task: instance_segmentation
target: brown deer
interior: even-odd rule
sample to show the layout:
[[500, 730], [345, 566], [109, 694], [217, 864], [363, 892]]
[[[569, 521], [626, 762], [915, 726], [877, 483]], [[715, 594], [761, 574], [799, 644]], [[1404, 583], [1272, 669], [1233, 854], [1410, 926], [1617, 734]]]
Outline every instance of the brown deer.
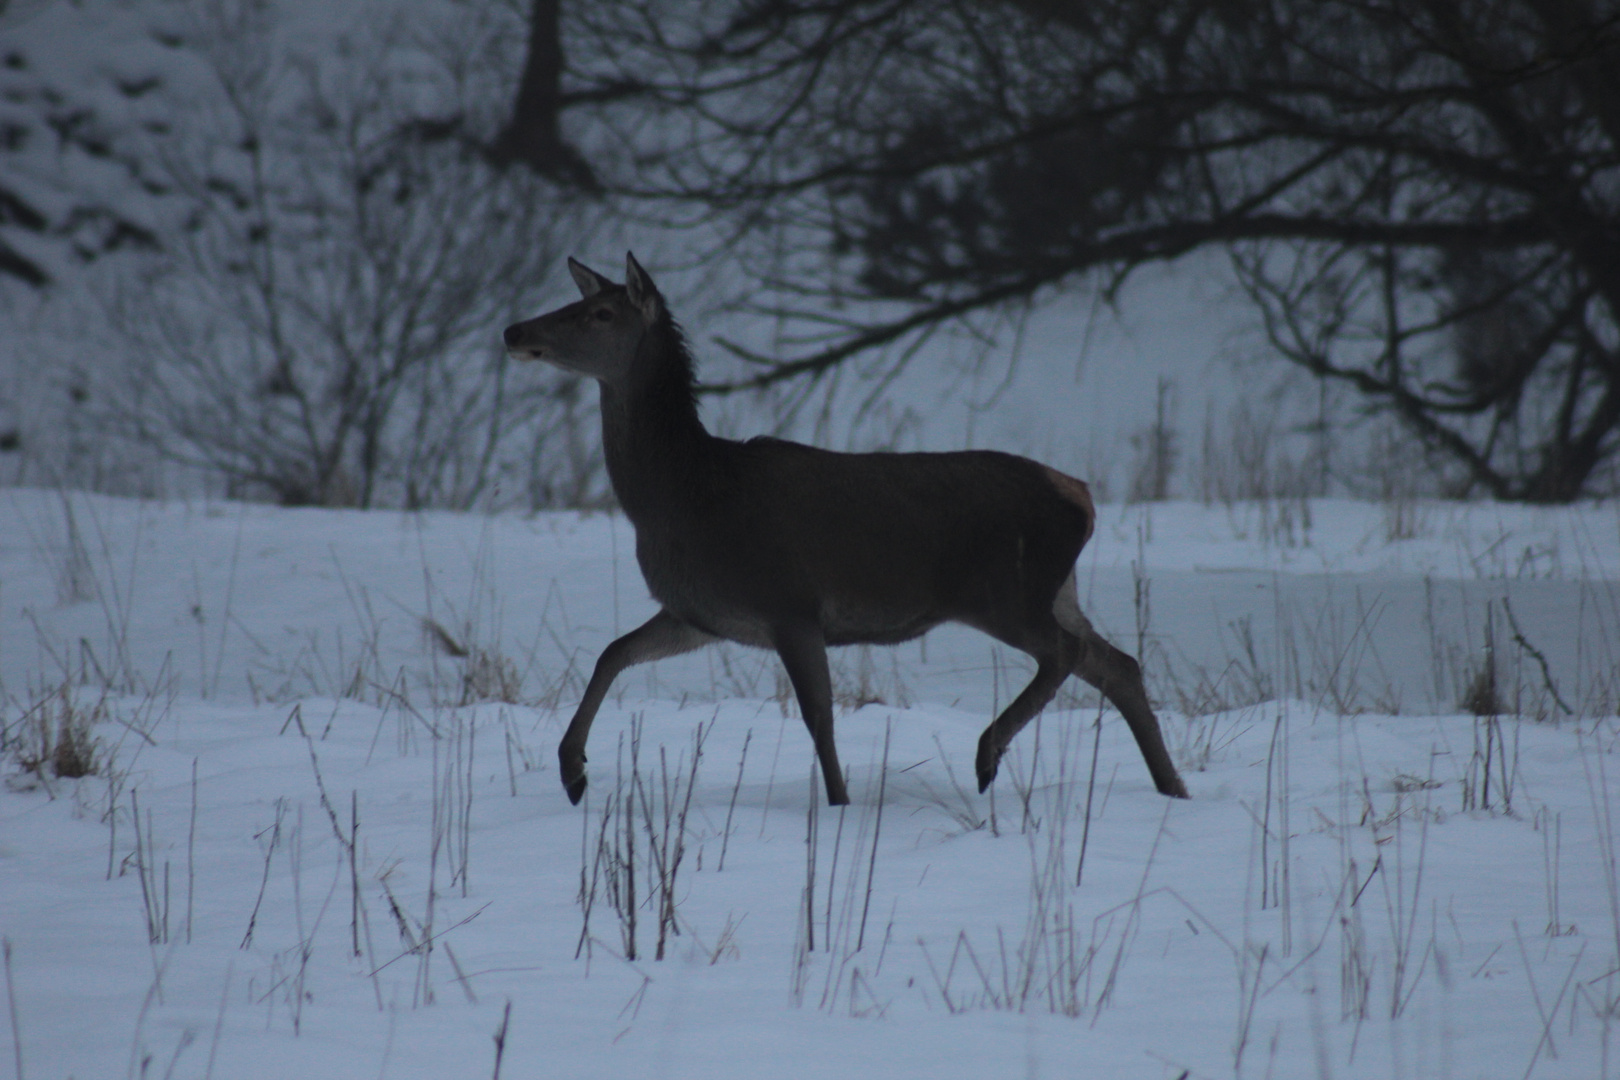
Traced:
[[561, 779], [575, 804], [586, 788], [585, 749], [590, 726], [613, 680], [628, 666], [687, 652], [720, 639], [776, 650], [786, 670], [816, 749], [830, 804], [849, 802], [834, 742], [832, 693], [826, 650], [829, 645], [901, 643], [945, 621], [962, 622], [1030, 655], [1038, 662], [1034, 679], [982, 734], [975, 759], [979, 790], [986, 790], [1011, 739], [1048, 704], [1071, 671], [1102, 692], [1129, 723], [1159, 793], [1186, 798], [1147, 696], [1138, 662], [1100, 637], [1078, 607], [1073, 564], [1094, 527], [1095, 511], [1085, 483], [1025, 458], [991, 451], [936, 453], [837, 453], [764, 436], [740, 442], [712, 436], [702, 425], [695, 402], [693, 363], [686, 341], [652, 280], [631, 254], [622, 286], [570, 259], [568, 265], [584, 299], [505, 330], [504, 341], [512, 357], [538, 360], [598, 380], [606, 466], [614, 491], [635, 529], [638, 562], [660, 612], [604, 649], [559, 748]]

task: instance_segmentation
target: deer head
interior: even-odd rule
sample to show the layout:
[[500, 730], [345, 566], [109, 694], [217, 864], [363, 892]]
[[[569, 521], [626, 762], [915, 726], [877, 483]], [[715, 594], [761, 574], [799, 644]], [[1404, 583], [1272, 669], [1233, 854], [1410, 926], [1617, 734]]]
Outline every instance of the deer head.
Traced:
[[503, 335], [508, 352], [514, 359], [543, 361], [566, 371], [589, 376], [609, 385], [623, 385], [629, 378], [644, 336], [669, 317], [662, 297], [644, 268], [627, 252], [625, 285], [616, 284], [570, 257], [567, 264], [583, 299], [546, 315], [507, 327]]

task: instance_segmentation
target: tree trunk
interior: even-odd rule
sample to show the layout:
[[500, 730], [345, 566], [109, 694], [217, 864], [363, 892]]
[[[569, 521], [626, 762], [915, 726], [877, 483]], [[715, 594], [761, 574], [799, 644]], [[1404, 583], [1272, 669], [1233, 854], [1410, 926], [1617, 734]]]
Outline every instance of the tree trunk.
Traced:
[[530, 18], [530, 32], [526, 58], [510, 119], [491, 148], [492, 158], [503, 164], [522, 164], [540, 173], [591, 191], [597, 187], [595, 176], [579, 152], [561, 137], [559, 121], [562, 104], [561, 80], [565, 62], [561, 38], [561, 0], [534, 0]]

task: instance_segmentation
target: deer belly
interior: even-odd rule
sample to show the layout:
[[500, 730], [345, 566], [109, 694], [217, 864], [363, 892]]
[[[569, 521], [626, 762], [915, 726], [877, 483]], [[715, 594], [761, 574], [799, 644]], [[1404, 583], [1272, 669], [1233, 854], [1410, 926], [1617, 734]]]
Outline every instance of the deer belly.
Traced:
[[873, 644], [895, 644], [916, 638], [945, 620], [936, 613], [907, 605], [875, 603], [869, 598], [832, 596], [823, 599], [821, 606], [821, 624], [824, 637], [828, 645]]
[[667, 611], [707, 633], [723, 639], [746, 645], [764, 648], [773, 648], [772, 620], [767, 613], [728, 600], [713, 592], [683, 587], [681, 583], [669, 583], [664, 587], [652, 586], [653, 596]]
[[752, 646], [772, 648], [776, 626], [810, 617], [817, 621], [828, 645], [898, 643], [915, 638], [946, 619], [915, 578], [916, 566], [889, 573], [833, 571], [815, 561], [776, 553], [774, 558], [757, 549], [733, 549], [728, 559], [703, 546], [682, 544], [638, 533], [638, 559], [651, 594], [671, 613], [717, 637]]
[[[653, 596], [666, 610], [708, 633], [733, 642], [763, 648], [774, 647], [773, 627], [804, 608], [784, 596], [728, 597], [723, 590], [708, 589], [689, 578], [648, 575], [648, 583]], [[872, 644], [894, 644], [911, 640], [945, 620], [940, 614], [903, 605], [884, 604], [865, 597], [824, 596], [814, 610], [827, 645]]]

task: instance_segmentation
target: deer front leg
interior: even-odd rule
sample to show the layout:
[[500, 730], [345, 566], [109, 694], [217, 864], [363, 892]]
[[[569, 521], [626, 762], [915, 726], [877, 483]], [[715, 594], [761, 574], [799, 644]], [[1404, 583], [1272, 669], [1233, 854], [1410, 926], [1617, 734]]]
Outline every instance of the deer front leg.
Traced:
[[713, 637], [661, 609], [647, 622], [610, 643], [599, 656], [583, 697], [559, 745], [558, 752], [561, 778], [571, 803], [578, 804], [586, 788], [585, 748], [592, 723], [613, 681], [624, 669], [641, 663], [686, 653], [712, 641]]
[[829, 804], [836, 806], [846, 805], [850, 802], [839, 762], [834, 739], [831, 684], [824, 639], [819, 629], [813, 626], [792, 626], [777, 629], [774, 634], [775, 646], [793, 686], [816, 750], [824, 778]]

